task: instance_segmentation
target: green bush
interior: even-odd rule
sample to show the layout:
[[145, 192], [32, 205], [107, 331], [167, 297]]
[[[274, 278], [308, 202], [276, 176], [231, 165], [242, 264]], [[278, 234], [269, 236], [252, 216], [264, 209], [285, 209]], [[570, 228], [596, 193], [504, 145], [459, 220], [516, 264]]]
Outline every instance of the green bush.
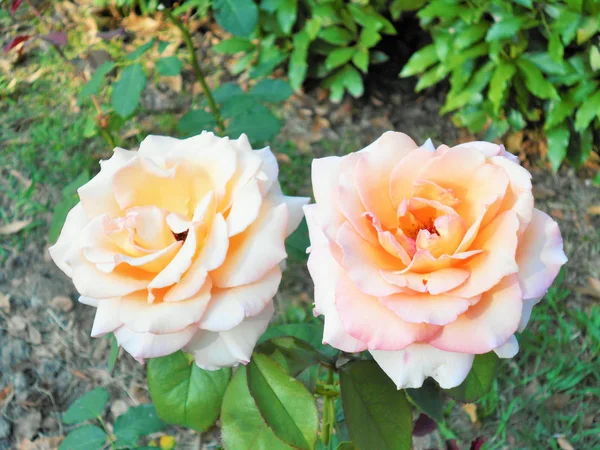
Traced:
[[519, 130], [528, 125], [543, 125], [548, 141], [548, 156], [555, 171], [566, 158], [577, 167], [588, 159], [595, 141], [597, 146], [599, 141], [600, 93], [599, 89], [600, 57], [598, 33], [600, 20], [600, 0], [559, 0], [543, 2], [528, 0], [511, 1], [499, 0], [434, 0], [417, 13], [423, 27], [431, 33], [433, 42], [414, 54], [401, 72], [402, 78], [418, 74], [419, 80], [416, 89], [420, 91], [445, 79], [449, 79], [450, 89], [442, 112], [454, 112], [453, 119], [458, 126], [467, 126], [474, 134], [486, 130], [486, 139], [493, 140], [511, 130]]
[[293, 0], [261, 0], [258, 4], [251, 0], [215, 0], [212, 5], [217, 23], [235, 36], [219, 43], [213, 51], [230, 54], [244, 53], [232, 70], [235, 74], [248, 70], [251, 77], [258, 78], [268, 75], [278, 66], [286, 63], [291, 86], [297, 91], [308, 77], [320, 79], [323, 87], [330, 89], [331, 99], [336, 102], [341, 100], [346, 91], [357, 98], [363, 94], [363, 81], [361, 73], [367, 73], [369, 65], [386, 61], [388, 57], [383, 52], [373, 50], [384, 34], [392, 35], [397, 34], [394, 26], [384, 15], [397, 19], [403, 11], [418, 8], [425, 1], [383, 0], [376, 1], [312, 0], [303, 1]]

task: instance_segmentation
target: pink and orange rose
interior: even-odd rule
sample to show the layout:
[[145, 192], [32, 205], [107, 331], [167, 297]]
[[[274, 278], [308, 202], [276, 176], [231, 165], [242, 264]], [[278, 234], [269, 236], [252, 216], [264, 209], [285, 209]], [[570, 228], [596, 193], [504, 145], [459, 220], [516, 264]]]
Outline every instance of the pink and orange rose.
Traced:
[[312, 175], [316, 204], [304, 207], [312, 242], [308, 266], [315, 285], [315, 313], [325, 317], [324, 342], [347, 352], [368, 351], [398, 387], [420, 387], [426, 377], [434, 377], [443, 388], [455, 387], [462, 382], [472, 366], [474, 355], [494, 351], [501, 357], [510, 358], [519, 351], [515, 333], [525, 329], [533, 307], [544, 295], [566, 260], [561, 235], [557, 225], [549, 216], [534, 207], [530, 174], [502, 146], [485, 142], [471, 142], [452, 147], [444, 145], [434, 149], [430, 141], [420, 147], [404, 133], [387, 132], [367, 148], [343, 157], [330, 157], [313, 160]]

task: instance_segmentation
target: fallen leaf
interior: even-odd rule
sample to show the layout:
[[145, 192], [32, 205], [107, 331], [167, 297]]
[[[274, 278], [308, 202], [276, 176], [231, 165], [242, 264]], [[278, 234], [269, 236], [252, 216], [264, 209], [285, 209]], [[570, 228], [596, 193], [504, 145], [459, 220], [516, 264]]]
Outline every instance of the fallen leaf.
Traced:
[[506, 149], [510, 151], [515, 153], [520, 151], [522, 146], [524, 134], [523, 131], [517, 131], [519, 132], [512, 133], [505, 139]]
[[74, 376], [83, 380], [89, 380], [88, 376], [82, 372], [76, 369], [71, 369], [70, 371]]
[[550, 189], [546, 188], [542, 186], [534, 185], [532, 191], [535, 199], [538, 200], [554, 197], [556, 194], [556, 192]]
[[591, 215], [600, 215], [600, 205], [595, 205], [588, 208], [588, 213]]
[[21, 442], [19, 446], [19, 450], [53, 450], [59, 448], [60, 444], [65, 438], [61, 436], [55, 436], [53, 437], [41, 437], [32, 441], [25, 439]]
[[159, 82], [164, 84], [168, 86], [169, 88], [175, 92], [180, 93], [182, 90], [182, 83], [183, 85], [181, 73], [175, 76], [169, 76], [161, 77], [159, 78]]
[[32, 219], [27, 219], [25, 220], [17, 221], [1, 226], [0, 227], [0, 235], [7, 235], [16, 233], [20, 231], [29, 225], [32, 221]]
[[30, 84], [34, 82], [42, 76], [47, 70], [46, 68], [40, 68], [35, 72], [25, 78], [25, 81]]
[[469, 416], [472, 423], [474, 424], [478, 422], [477, 409], [476, 405], [472, 403], [470, 403], [463, 405], [462, 408]]
[[40, 332], [34, 327], [33, 327], [30, 323], [28, 327], [29, 335], [29, 342], [32, 344], [37, 345], [41, 344], [42, 340], [42, 337]]
[[62, 312], [66, 312], [70, 311], [73, 307], [73, 301], [69, 297], [61, 295], [53, 297], [50, 303], [51, 307], [58, 310]]
[[10, 313], [10, 297], [9, 295], [0, 293], [0, 308], [3, 312]]
[[564, 215], [562, 211], [558, 209], [554, 209], [550, 212], [552, 216], [558, 219], [564, 219]]
[[553, 409], [553, 410], [565, 408], [571, 399], [571, 395], [564, 393], [557, 393], [548, 398], [545, 402], [545, 406], [549, 409]]
[[13, 391], [13, 386], [11, 385], [9, 385], [0, 390], [0, 403], [2, 403], [5, 399], [11, 395]]
[[557, 442], [561, 450], [575, 450], [573, 446], [570, 443], [570, 442], [563, 437], [558, 437], [557, 440]]
[[284, 164], [289, 164], [291, 163], [291, 159], [287, 154], [281, 153], [276, 153], [275, 155], [278, 162]]

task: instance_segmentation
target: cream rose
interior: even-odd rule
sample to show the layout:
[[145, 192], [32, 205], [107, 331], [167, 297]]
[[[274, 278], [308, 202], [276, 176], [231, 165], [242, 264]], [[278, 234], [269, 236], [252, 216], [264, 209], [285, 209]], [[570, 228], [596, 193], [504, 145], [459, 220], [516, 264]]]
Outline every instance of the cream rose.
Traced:
[[309, 199], [283, 196], [278, 181], [278, 165], [269, 148], [253, 151], [245, 134], [236, 140], [217, 137], [211, 133], [204, 132], [198, 136], [183, 140], [159, 136], [149, 136], [142, 142], [138, 152], [117, 148], [110, 160], [102, 161], [100, 173], [78, 190], [81, 202], [70, 211], [57, 243], [49, 249], [53, 260], [73, 281], [81, 296], [80, 302], [97, 308], [92, 331], [94, 337], [113, 331], [120, 345], [138, 360], [166, 355], [182, 349], [193, 354], [198, 365], [206, 370], [248, 362], [257, 339], [266, 328], [273, 314], [272, 300], [281, 280], [280, 264], [286, 256], [284, 240], [298, 225], [302, 217], [302, 207]]
[[434, 150], [430, 141], [420, 148], [406, 134], [388, 132], [362, 151], [342, 157], [330, 157], [313, 160], [312, 177], [316, 204], [304, 207], [312, 242], [308, 266], [315, 285], [315, 313], [325, 315], [324, 342], [349, 353], [369, 350], [375, 360], [399, 388], [419, 388], [426, 377], [434, 377], [444, 389], [459, 385], [470, 371], [474, 355], [494, 351], [501, 357], [513, 357], [519, 349], [514, 334], [526, 326], [533, 307], [543, 296], [566, 260], [561, 235], [557, 225], [548, 215], [534, 208], [530, 174], [501, 146], [485, 142], [473, 142], [451, 147], [443, 145]]

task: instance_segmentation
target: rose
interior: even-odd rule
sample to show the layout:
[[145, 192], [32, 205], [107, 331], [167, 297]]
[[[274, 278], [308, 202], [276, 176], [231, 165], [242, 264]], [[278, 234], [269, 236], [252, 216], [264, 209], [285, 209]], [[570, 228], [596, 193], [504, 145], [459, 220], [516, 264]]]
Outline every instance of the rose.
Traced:
[[512, 357], [519, 349], [514, 333], [526, 327], [533, 307], [545, 293], [566, 260], [558, 226], [548, 215], [534, 208], [530, 175], [502, 146], [485, 142], [471, 142], [450, 148], [444, 145], [434, 149], [430, 141], [420, 148], [405, 134], [389, 132], [361, 151], [342, 157], [330, 157], [313, 160], [312, 177], [316, 204], [304, 207], [312, 243], [308, 267], [315, 284], [315, 313], [325, 315], [324, 342], [349, 353], [369, 350], [376, 362], [399, 387], [420, 387], [426, 377], [431, 376], [444, 388], [456, 387], [464, 380], [473, 363], [474, 355], [494, 351], [501, 357]]
[[286, 256], [284, 241], [302, 219], [302, 207], [308, 199], [284, 196], [277, 181], [278, 164], [269, 147], [253, 152], [246, 136], [233, 141], [204, 132], [185, 140], [150, 135], [141, 144], [139, 152], [116, 148], [110, 160], [102, 161], [100, 173], [78, 190], [80, 201], [69, 213], [57, 243], [49, 249], [53, 260], [73, 281], [81, 296], [79, 301], [97, 308], [92, 331], [94, 337], [113, 331], [120, 346], [139, 360], [166, 355], [182, 349], [193, 354], [199, 367], [211, 369], [247, 362], [257, 341], [273, 314], [272, 299], [282, 278], [280, 264]]

